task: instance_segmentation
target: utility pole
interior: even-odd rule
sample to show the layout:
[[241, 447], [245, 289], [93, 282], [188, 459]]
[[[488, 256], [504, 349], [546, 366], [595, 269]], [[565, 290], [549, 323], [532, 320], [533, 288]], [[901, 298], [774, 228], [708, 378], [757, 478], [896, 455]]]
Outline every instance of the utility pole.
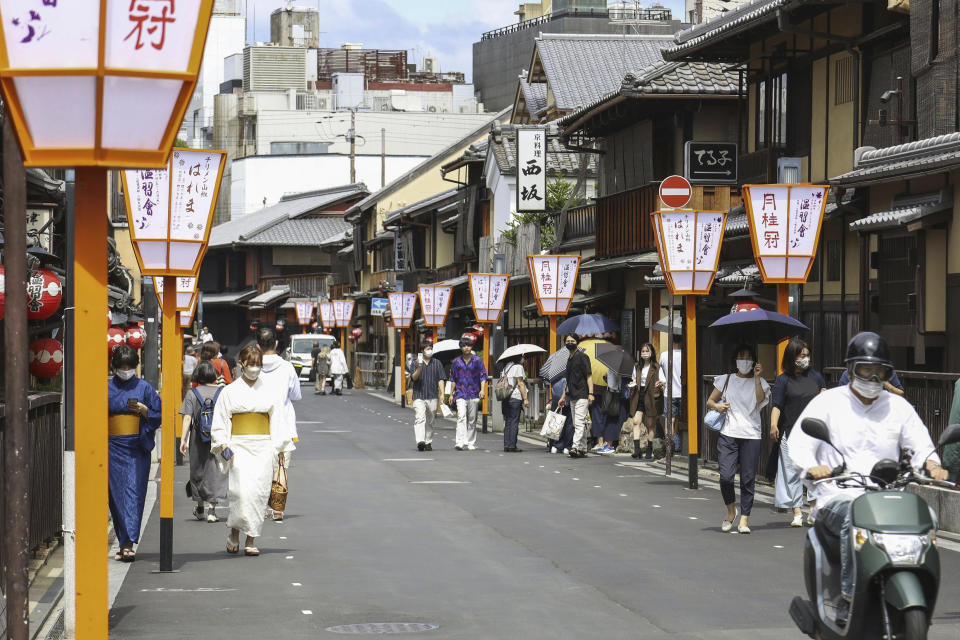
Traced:
[[386, 154], [385, 150], [386, 136], [386, 131], [383, 127], [381, 130], [381, 188], [385, 187], [386, 181]]
[[350, 108], [351, 124], [348, 134], [350, 145], [350, 183], [355, 185], [356, 181], [355, 161], [356, 155], [356, 132], [355, 123], [356, 109]]

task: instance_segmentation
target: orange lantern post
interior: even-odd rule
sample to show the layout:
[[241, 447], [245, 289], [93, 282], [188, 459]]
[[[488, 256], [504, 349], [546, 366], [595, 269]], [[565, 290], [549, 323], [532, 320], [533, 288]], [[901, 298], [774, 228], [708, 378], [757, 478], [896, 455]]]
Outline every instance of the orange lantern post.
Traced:
[[[806, 283], [816, 256], [829, 187], [824, 185], [798, 184], [771, 184], [767, 185], [744, 185], [743, 192], [754, 254], [764, 283], [777, 284], [777, 312], [789, 316], [789, 285]], [[778, 372], [781, 368], [783, 355], [787, 341], [778, 344]]]
[[[66, 572], [67, 588], [76, 594], [75, 619], [65, 622], [79, 640], [108, 637], [107, 570], [102, 558], [106, 540], [101, 511], [107, 500], [107, 378], [88, 371], [108, 371], [101, 340], [103, 311], [107, 303], [106, 245], [107, 168], [161, 167], [166, 161], [196, 84], [214, 1], [200, 0], [190, 3], [122, 3], [103, 0], [80, 3], [26, 3], [15, 0], [0, 0], [0, 91], [26, 167], [77, 167], [74, 246], [74, 330], [71, 361], [76, 369], [73, 396], [76, 400], [71, 418], [76, 425], [74, 447], [65, 464], [75, 468], [75, 521], [67, 524], [75, 531], [75, 565]], [[27, 624], [16, 603], [8, 602], [9, 634], [21, 638]], [[26, 215], [8, 206], [7, 215]], [[63, 107], [63, 95], [71, 96], [68, 109]], [[26, 571], [19, 564], [8, 571]], [[18, 428], [8, 420], [7, 429]]]
[[[483, 350], [482, 357], [485, 369], [490, 373], [490, 346], [488, 338], [490, 334], [488, 324], [495, 324], [499, 320], [505, 301], [510, 279], [508, 274], [473, 273], [468, 274], [472, 304], [476, 321], [482, 325]], [[489, 388], [483, 399], [483, 431], [486, 432], [486, 423], [489, 412]]]
[[452, 297], [453, 287], [446, 285], [419, 285], [418, 291], [423, 319], [426, 326], [434, 328], [433, 341], [437, 342], [438, 333], [437, 328], [445, 325]]
[[399, 350], [401, 370], [400, 380], [401, 384], [401, 407], [405, 406], [406, 399], [406, 367], [405, 360], [406, 352], [405, 337], [406, 331], [412, 324], [416, 307], [417, 294], [404, 292], [394, 292], [388, 294], [392, 325], [399, 331], [400, 339], [400, 346]]
[[[727, 216], [727, 212], [707, 211], [668, 210], [651, 213], [660, 264], [668, 288], [672, 295], [685, 296], [687, 417], [688, 425], [689, 485], [692, 490], [698, 488], [699, 418], [698, 395], [699, 381], [697, 357], [696, 296], [708, 294], [715, 279]], [[671, 473], [672, 442], [672, 419], [667, 425], [667, 475]], [[668, 399], [672, 402], [673, 373], [672, 344], [669, 352]]]

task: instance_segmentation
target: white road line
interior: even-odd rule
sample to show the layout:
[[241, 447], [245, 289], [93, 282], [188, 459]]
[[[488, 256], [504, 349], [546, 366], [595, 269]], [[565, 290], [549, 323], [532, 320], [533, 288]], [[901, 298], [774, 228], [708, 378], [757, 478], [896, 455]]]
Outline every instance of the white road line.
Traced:
[[784, 549], [784, 546], [782, 545], [774, 545], [774, 548], [777, 549]]
[[302, 614], [305, 615], [313, 615], [313, 612], [310, 610], [302, 610]]
[[289, 560], [291, 559], [294, 559], [294, 557], [293, 555], [289, 555], [284, 558]]
[[298, 582], [294, 582], [290, 584], [293, 586], [298, 586], [296, 587], [302, 586], [302, 584]]
[[577, 477], [572, 477], [571, 479], [575, 481], [577, 481], [580, 479]]
[[693, 516], [689, 516], [691, 517], [687, 517], [691, 520], [698, 520], [698, 517]]
[[621, 493], [618, 495], [621, 497], [627, 497], [627, 494]]
[[662, 508], [661, 505], [655, 504], [650, 506], [652, 506], [652, 508]]

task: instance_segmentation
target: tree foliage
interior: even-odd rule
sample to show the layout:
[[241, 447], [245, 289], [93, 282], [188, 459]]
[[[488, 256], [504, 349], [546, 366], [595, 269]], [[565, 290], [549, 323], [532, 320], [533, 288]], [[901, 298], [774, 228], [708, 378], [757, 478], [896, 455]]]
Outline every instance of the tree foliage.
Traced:
[[519, 226], [534, 223], [539, 226], [541, 250], [548, 249], [553, 246], [555, 238], [557, 217], [565, 204], [570, 200], [570, 207], [580, 206], [585, 203], [585, 199], [575, 192], [575, 183], [564, 179], [562, 172], [557, 178], [547, 184], [545, 200], [546, 210], [542, 212], [514, 212], [506, 230], [502, 234], [502, 238], [509, 244], [516, 246]]

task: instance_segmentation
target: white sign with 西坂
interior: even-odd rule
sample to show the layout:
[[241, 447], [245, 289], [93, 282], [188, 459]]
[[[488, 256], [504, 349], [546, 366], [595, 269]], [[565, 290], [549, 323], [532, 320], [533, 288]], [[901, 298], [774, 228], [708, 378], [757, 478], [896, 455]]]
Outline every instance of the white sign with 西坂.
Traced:
[[764, 283], [805, 283], [816, 255], [829, 187], [816, 185], [778, 185], [744, 185], [743, 190], [754, 252]]
[[388, 294], [391, 316], [394, 328], [409, 328], [412, 324], [414, 316], [417, 294], [413, 293], [399, 292]]
[[355, 303], [354, 301], [346, 300], [335, 300], [332, 302], [334, 310], [334, 315], [337, 327], [348, 327], [352, 319]]
[[482, 323], [496, 323], [501, 315], [510, 281], [510, 276], [506, 274], [469, 274], [471, 297], [476, 321]]
[[545, 127], [523, 127], [517, 129], [517, 212], [536, 211], [544, 211], [546, 207], [547, 139]]
[[541, 314], [546, 315], [567, 315], [575, 291], [579, 270], [580, 256], [550, 255], [532, 255], [527, 257], [528, 263], [528, 269], [535, 297]]
[[328, 331], [337, 327], [334, 310], [334, 304], [331, 302], [319, 302], [318, 304], [321, 322], [325, 331]]
[[419, 285], [418, 290], [424, 323], [427, 326], [434, 326], [439, 327], [445, 325], [452, 294], [452, 287], [447, 285]]
[[716, 274], [726, 220], [727, 212], [703, 211], [657, 211], [652, 214], [652, 219], [660, 263], [668, 289], [675, 295], [705, 295], [709, 292]]

